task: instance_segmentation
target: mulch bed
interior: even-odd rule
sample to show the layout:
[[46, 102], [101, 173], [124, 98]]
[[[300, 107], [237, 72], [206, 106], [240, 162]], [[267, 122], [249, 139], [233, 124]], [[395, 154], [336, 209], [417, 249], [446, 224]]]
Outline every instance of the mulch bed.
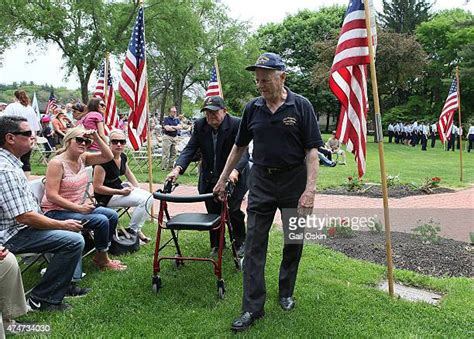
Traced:
[[[444, 238], [437, 244], [425, 244], [418, 238], [412, 234], [397, 232], [392, 232], [392, 250], [394, 267], [398, 269], [405, 269], [432, 276], [467, 277], [474, 277], [474, 248], [467, 243]], [[317, 243], [343, 253], [350, 257], [370, 261], [379, 264], [386, 265], [385, 236], [383, 232], [379, 233], [371, 232], [359, 232], [353, 232], [354, 237], [348, 238], [344, 238], [339, 236], [329, 237], [327, 239], [317, 241]]]
[[[359, 196], [373, 198], [382, 198], [382, 190], [380, 185], [365, 184], [365, 187], [358, 191], [349, 191], [346, 187], [342, 186], [328, 188], [318, 192], [322, 194], [337, 195], [342, 195]], [[409, 185], [396, 185], [388, 188], [389, 194], [389, 198], [402, 198], [410, 196], [419, 195], [423, 195], [443, 193], [452, 193], [457, 191], [449, 188], [441, 187], [435, 188], [432, 193], [428, 193], [424, 191]]]

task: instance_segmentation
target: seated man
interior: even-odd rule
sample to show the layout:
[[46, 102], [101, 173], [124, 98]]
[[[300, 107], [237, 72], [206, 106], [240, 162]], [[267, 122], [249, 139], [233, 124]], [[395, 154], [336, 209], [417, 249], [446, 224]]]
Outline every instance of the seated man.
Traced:
[[[12, 322], [14, 318], [21, 316], [27, 313], [27, 307], [23, 287], [21, 273], [15, 256], [2, 246], [0, 244], [0, 314], [1, 318], [0, 325], [0, 338], [4, 338], [4, 334], [2, 337], [3, 326], [7, 327]], [[4, 326], [1, 325], [3, 321]]]
[[[205, 117], [196, 121], [191, 138], [176, 162], [176, 166], [168, 175], [167, 179], [175, 181], [179, 175], [184, 173], [186, 169], [195, 157], [199, 149], [202, 153], [198, 187], [199, 193], [211, 193], [224, 167], [235, 140], [241, 119], [228, 115], [223, 99], [219, 96], [207, 97], [201, 111], [205, 113]], [[248, 152], [241, 159], [230, 175], [229, 179], [236, 184], [234, 191], [229, 200], [229, 212], [237, 250], [239, 256], [243, 256], [245, 236], [245, 214], [241, 210], [241, 203], [247, 190]], [[219, 214], [221, 210], [221, 203], [209, 199], [206, 204], [207, 213]], [[210, 231], [211, 255], [217, 255], [218, 239], [218, 231]]]
[[321, 147], [318, 147], [318, 152], [319, 164], [328, 167], [334, 167], [336, 166], [336, 162], [334, 161], [332, 161], [332, 152], [327, 148], [323, 146], [319, 146]]
[[332, 131], [332, 136], [327, 140], [326, 147], [334, 154], [336, 154], [342, 157], [342, 161], [339, 163], [346, 166], [346, 158], [345, 151], [341, 149], [341, 145], [340, 141], [336, 138], [336, 131]]
[[15, 254], [26, 253], [52, 253], [53, 257], [41, 281], [35, 286], [30, 295], [28, 303], [32, 310], [50, 311], [67, 309], [71, 306], [62, 302], [65, 294], [76, 295], [81, 295], [82, 289], [76, 286], [72, 287], [71, 282], [76, 265], [80, 259], [84, 246], [84, 239], [79, 232], [82, 228], [81, 221], [67, 220], [61, 221], [48, 218], [39, 213], [40, 209], [27, 180], [21, 168], [22, 164], [19, 159], [24, 154], [31, 150], [34, 140], [30, 126], [25, 118], [14, 116], [0, 117], [0, 243], [11, 252]]

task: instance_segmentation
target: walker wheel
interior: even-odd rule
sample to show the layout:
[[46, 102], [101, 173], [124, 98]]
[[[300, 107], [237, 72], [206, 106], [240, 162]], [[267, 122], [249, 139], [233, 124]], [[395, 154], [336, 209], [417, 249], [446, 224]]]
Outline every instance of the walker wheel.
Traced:
[[152, 281], [152, 288], [153, 292], [158, 293], [160, 288], [161, 288], [161, 280], [160, 276], [153, 276]]
[[220, 300], [224, 299], [225, 295], [225, 287], [224, 280], [218, 280], [217, 282], [218, 296]]

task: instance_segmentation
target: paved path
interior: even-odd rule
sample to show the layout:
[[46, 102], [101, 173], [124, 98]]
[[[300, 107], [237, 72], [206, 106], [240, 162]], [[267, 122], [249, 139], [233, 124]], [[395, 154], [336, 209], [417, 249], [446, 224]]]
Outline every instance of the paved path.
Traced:
[[[391, 229], [394, 231], [409, 232], [415, 227], [420, 224], [428, 223], [432, 219], [441, 226], [441, 236], [466, 242], [470, 241], [469, 232], [474, 232], [474, 187], [453, 193], [448, 193], [408, 197], [399, 199], [389, 198]], [[342, 216], [369, 216], [377, 215], [379, 219], [383, 221], [383, 203], [381, 199], [351, 196], [317, 194], [315, 200], [315, 214], [321, 216], [329, 215]], [[169, 203], [169, 210], [172, 215], [187, 212], [205, 212], [204, 203], [197, 203], [183, 204]], [[194, 195], [198, 193], [196, 187], [180, 185], [176, 189], [173, 194], [180, 195]], [[279, 214], [275, 217], [275, 223], [281, 226], [281, 218]], [[155, 214], [159, 210], [157, 201], [155, 207]], [[245, 211], [247, 205], [244, 199], [243, 210]], [[154, 190], [158, 189], [162, 185], [154, 185]], [[148, 189], [147, 184], [142, 184], [144, 188]]]
[[[408, 197], [399, 199], [389, 198], [391, 230], [395, 231], [408, 232], [417, 225], [427, 223], [431, 219], [440, 224], [442, 237], [468, 242], [470, 232], [474, 232], [474, 185], [473, 187], [452, 193], [448, 193]], [[378, 219], [383, 220], [383, 203], [381, 199], [351, 196], [317, 194], [315, 200], [315, 214], [320, 217], [329, 216], [377, 216]], [[169, 203], [169, 211], [171, 215], [187, 212], [206, 212], [204, 203], [189, 203], [183, 204]], [[179, 185], [173, 194], [185, 196], [197, 194], [197, 188], [193, 186]], [[281, 218], [278, 212], [274, 222], [281, 226]], [[159, 206], [158, 201], [154, 203], [154, 213], [157, 214]], [[161, 189], [162, 184], [153, 184], [153, 190]], [[141, 187], [148, 190], [148, 184], [140, 183]], [[245, 199], [242, 207], [245, 212], [247, 205]]]

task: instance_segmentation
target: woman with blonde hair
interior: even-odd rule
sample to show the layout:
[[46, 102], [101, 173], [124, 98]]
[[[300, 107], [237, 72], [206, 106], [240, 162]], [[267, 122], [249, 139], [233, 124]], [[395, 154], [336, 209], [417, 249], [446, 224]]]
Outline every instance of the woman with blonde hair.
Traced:
[[[45, 193], [41, 206], [47, 217], [59, 220], [75, 219], [83, 221], [83, 227], [94, 231], [94, 237], [96, 252], [93, 262], [101, 269], [125, 270], [126, 266], [117, 260], [111, 260], [108, 256], [108, 250], [118, 222], [118, 215], [114, 210], [103, 207], [97, 207], [90, 201], [86, 201], [86, 191], [89, 178], [86, 167], [101, 164], [109, 161], [114, 157], [111, 151], [95, 130], [86, 130], [82, 127], [76, 127], [69, 130], [65, 135], [62, 148], [58, 150], [58, 154], [48, 164], [46, 175], [46, 182]], [[90, 153], [86, 150], [94, 142], [98, 143], [99, 152]]]
[[[136, 232], [141, 241], [145, 243], [149, 242], [150, 238], [144, 235], [141, 229], [146, 219], [147, 212], [151, 207], [153, 200], [151, 193], [143, 189], [139, 188], [139, 184], [127, 163], [127, 156], [123, 153], [126, 146], [126, 138], [123, 130], [114, 129], [109, 133], [110, 143], [110, 148], [114, 156], [114, 158], [108, 162], [95, 167], [93, 183], [94, 189], [94, 195], [97, 201], [101, 206], [112, 207], [135, 207], [129, 225], [130, 229]], [[128, 182], [122, 182], [120, 178], [123, 174], [127, 178]]]

